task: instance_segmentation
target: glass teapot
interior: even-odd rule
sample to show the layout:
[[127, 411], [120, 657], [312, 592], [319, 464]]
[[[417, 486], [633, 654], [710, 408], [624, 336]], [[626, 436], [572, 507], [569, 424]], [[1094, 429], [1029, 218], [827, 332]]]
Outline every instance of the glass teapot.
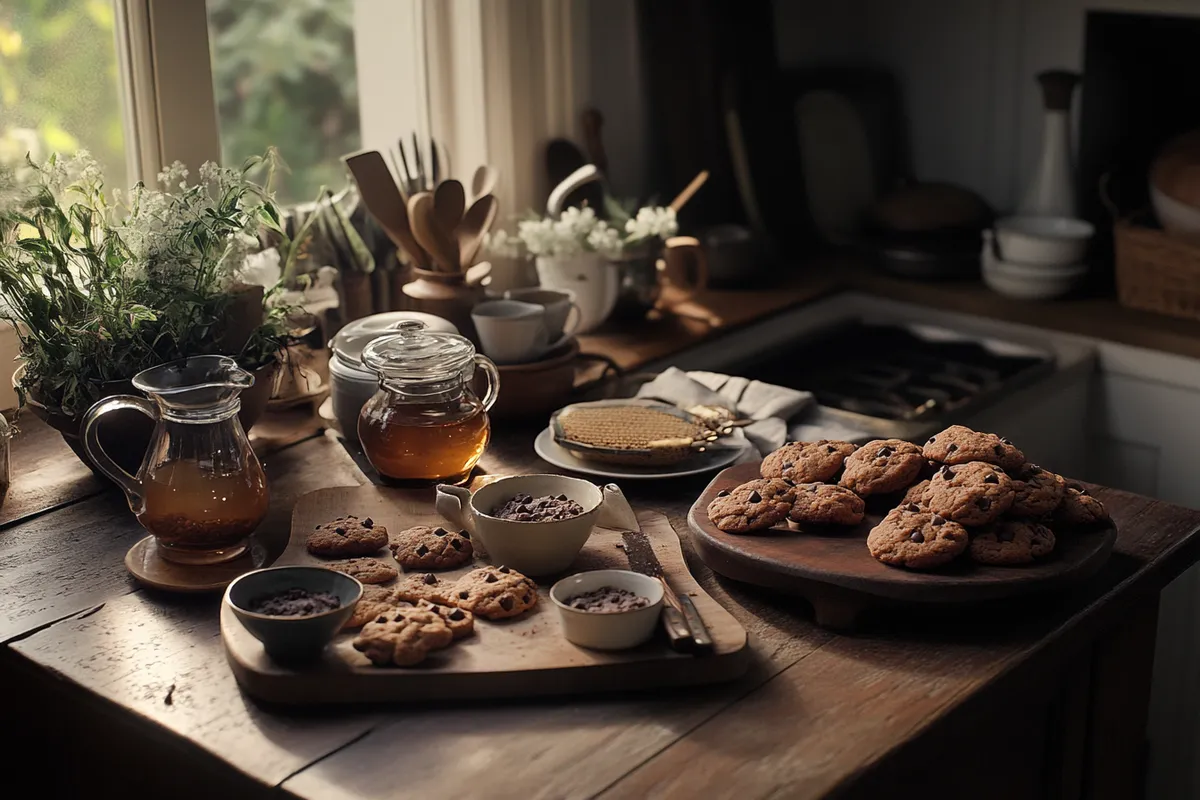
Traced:
[[[463, 336], [429, 330], [419, 321], [403, 321], [396, 326], [397, 333], [375, 339], [362, 351], [362, 363], [379, 377], [379, 390], [363, 407], [358, 418], [358, 438], [371, 465], [389, 482], [414, 485], [465, 482], [487, 447], [490, 437], [490, 425], [487, 413], [498, 396], [499, 376], [493, 361], [476, 354], [473, 344]], [[477, 368], [485, 374], [487, 387], [481, 400], [472, 387]]]
[[[248, 538], [267, 514], [269, 497], [265, 474], [238, 419], [241, 392], [254, 384], [254, 378], [229, 357], [206, 355], [143, 370], [131, 382], [151, 399], [124, 394], [101, 400], [91, 407], [82, 421], [83, 443], [94, 464], [125, 491], [130, 507], [144, 528], [156, 537], [160, 555], [167, 560], [189, 564], [212, 564], [231, 560], [245, 552]], [[148, 450], [136, 476], [125, 471], [101, 448], [98, 422], [108, 411], [134, 409], [156, 421]]]

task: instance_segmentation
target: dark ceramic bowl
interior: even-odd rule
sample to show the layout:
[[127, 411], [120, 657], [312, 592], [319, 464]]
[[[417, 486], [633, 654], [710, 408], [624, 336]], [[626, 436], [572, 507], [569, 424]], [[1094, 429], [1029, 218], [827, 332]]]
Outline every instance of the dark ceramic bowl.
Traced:
[[[352, 614], [363, 593], [362, 584], [351, 576], [318, 566], [282, 566], [253, 571], [239, 577], [228, 586], [223, 602], [228, 604], [244, 627], [263, 644], [268, 655], [277, 662], [292, 662], [315, 659], [332, 640]], [[298, 587], [313, 592], [328, 592], [342, 601], [336, 609], [310, 616], [273, 616], [250, 611], [249, 607], [258, 598]]]

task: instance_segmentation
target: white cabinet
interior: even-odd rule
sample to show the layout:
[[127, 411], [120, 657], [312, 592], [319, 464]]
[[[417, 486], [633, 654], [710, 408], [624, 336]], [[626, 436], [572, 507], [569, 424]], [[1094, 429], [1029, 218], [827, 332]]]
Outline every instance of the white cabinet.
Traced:
[[[1100, 344], [1100, 370], [1093, 379], [1088, 424], [1088, 462], [1081, 475], [1084, 479], [1200, 509], [1200, 366], [1199, 362], [1120, 346]], [[1146, 797], [1200, 797], [1200, 658], [1200, 564], [1174, 581], [1162, 595], [1150, 714], [1151, 764]]]

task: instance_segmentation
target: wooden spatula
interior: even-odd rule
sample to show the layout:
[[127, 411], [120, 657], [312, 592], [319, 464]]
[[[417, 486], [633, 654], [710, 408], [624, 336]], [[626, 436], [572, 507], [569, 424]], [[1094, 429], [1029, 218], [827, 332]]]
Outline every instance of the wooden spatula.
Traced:
[[350, 170], [357, 184], [367, 210], [376, 220], [396, 245], [408, 253], [418, 267], [427, 269], [429, 265], [429, 256], [413, 235], [404, 201], [382, 155], [376, 150], [360, 152], [343, 157], [344, 162]]
[[460, 272], [459, 250], [457, 241], [451, 233], [442, 229], [436, 215], [434, 195], [429, 192], [420, 192], [411, 196], [408, 203], [408, 216], [416, 241], [427, 251], [439, 270], [446, 272]]
[[461, 183], [457, 180], [449, 179], [438, 184], [434, 192], [435, 214], [440, 227], [444, 232], [452, 234], [462, 220], [466, 205], [465, 191]]
[[488, 194], [475, 201], [467, 212], [455, 232], [460, 256], [460, 263], [465, 266], [471, 265], [476, 257], [485, 237], [494, 221], [498, 210], [498, 202], [493, 195]]

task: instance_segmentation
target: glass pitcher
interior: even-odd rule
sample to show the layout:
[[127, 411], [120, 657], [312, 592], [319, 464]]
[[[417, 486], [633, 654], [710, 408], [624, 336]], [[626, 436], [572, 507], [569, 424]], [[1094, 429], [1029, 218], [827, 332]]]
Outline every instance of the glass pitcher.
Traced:
[[[487, 413], [499, 393], [499, 375], [493, 362], [477, 354], [471, 342], [463, 336], [429, 330], [419, 321], [403, 321], [396, 326], [397, 333], [375, 339], [363, 349], [362, 363], [379, 376], [379, 390], [362, 408], [358, 422], [359, 441], [371, 465], [389, 482], [410, 485], [465, 482], [490, 441], [490, 425]], [[484, 373], [488, 385], [481, 400], [471, 388], [477, 368]]]
[[[84, 447], [97, 467], [125, 490], [130, 507], [144, 528], [156, 537], [161, 557], [176, 563], [211, 564], [231, 560], [245, 552], [248, 538], [267, 514], [269, 497], [265, 474], [238, 419], [241, 392], [254, 384], [254, 377], [226, 356], [197, 356], [142, 371], [133, 378], [133, 385], [151, 398], [121, 395], [101, 400], [89, 409], [82, 423]], [[136, 477], [125, 471], [105, 453], [98, 438], [98, 423], [105, 413], [119, 409], [135, 409], [156, 421], [150, 444]]]

